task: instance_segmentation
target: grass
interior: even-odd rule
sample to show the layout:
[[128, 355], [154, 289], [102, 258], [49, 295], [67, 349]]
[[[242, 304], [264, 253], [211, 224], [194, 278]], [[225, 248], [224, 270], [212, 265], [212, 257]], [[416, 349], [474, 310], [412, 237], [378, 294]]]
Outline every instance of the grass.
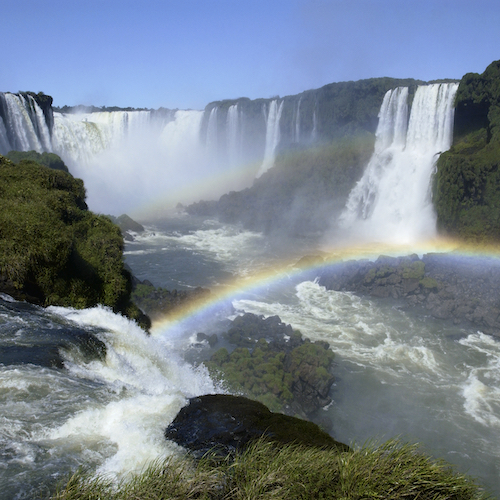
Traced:
[[163, 462], [156, 462], [141, 473], [116, 484], [105, 478], [95, 478], [79, 471], [69, 479], [68, 483], [53, 496], [52, 500], [147, 500], [194, 499], [226, 500], [281, 499], [285, 500], [304, 499], [379, 499], [458, 500], [491, 498], [470, 478], [453, 470], [448, 464], [433, 459], [420, 452], [417, 445], [401, 443], [395, 439], [379, 446], [372, 444], [350, 451], [341, 453], [331, 450], [293, 445], [278, 447], [264, 441], [258, 441], [231, 461], [215, 462], [209, 457], [196, 462], [188, 458], [170, 458]]

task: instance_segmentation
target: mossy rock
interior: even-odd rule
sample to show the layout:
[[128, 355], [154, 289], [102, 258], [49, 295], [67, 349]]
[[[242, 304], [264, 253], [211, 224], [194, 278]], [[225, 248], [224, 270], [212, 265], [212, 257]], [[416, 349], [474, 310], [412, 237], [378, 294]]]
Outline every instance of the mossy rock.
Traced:
[[215, 453], [224, 456], [246, 448], [253, 441], [262, 438], [281, 444], [292, 443], [342, 451], [349, 451], [348, 446], [335, 440], [314, 423], [290, 416], [272, 412], [262, 403], [240, 396], [218, 394], [202, 396], [190, 399], [188, 405], [182, 409], [165, 431], [165, 437], [190, 450], [195, 456], [200, 457], [207, 453]]
[[431, 290], [436, 290], [439, 288], [439, 284], [437, 280], [433, 278], [428, 277], [424, 277], [424, 278], [420, 280], [420, 285], [425, 289], [430, 291]]
[[401, 273], [404, 279], [418, 279], [420, 280], [424, 278], [425, 268], [425, 263], [421, 261], [416, 261], [409, 264], [403, 266]]
[[[267, 318], [246, 314], [240, 318], [236, 318], [226, 338], [238, 346], [230, 354], [226, 348], [221, 348], [205, 363], [213, 378], [220, 380], [234, 393], [242, 394], [266, 404], [271, 410], [293, 414], [298, 413], [304, 416], [311, 414], [329, 402], [328, 393], [334, 379], [330, 371], [334, 356], [327, 342], [311, 342], [307, 339], [303, 339], [300, 331], [293, 331], [289, 325], [284, 325], [278, 317]], [[268, 342], [262, 335], [268, 336], [273, 339]], [[244, 331], [245, 335], [240, 335], [239, 331]], [[268, 327], [273, 324], [274, 331]], [[240, 347], [247, 344], [251, 347]]]

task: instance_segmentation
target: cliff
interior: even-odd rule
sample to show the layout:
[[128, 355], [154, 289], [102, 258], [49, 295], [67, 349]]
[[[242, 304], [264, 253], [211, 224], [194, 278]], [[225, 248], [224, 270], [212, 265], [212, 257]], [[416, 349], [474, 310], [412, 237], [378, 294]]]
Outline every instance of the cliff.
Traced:
[[453, 145], [449, 151], [442, 154], [438, 160], [437, 173], [434, 179], [433, 197], [438, 219], [438, 228], [444, 233], [474, 242], [485, 241], [498, 241], [500, 237], [500, 174], [499, 170], [500, 156], [500, 61], [494, 61], [482, 75], [472, 73], [466, 74], [461, 80], [457, 94]]
[[106, 217], [97, 215], [89, 211], [85, 202], [85, 189], [82, 181], [61, 170], [55, 170], [25, 159], [17, 164], [0, 155], [0, 291], [19, 299], [42, 305], [58, 305], [82, 308], [102, 304], [141, 322], [143, 326], [148, 326], [147, 319], [130, 300], [131, 276], [124, 268], [122, 256], [123, 240], [119, 229]]

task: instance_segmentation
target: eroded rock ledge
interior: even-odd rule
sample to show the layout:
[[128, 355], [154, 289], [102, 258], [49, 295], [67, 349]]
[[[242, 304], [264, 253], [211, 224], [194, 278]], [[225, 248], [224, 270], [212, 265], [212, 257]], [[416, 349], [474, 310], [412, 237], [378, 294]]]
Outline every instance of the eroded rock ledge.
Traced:
[[394, 258], [381, 255], [375, 262], [365, 260], [359, 261], [349, 261], [327, 269], [321, 275], [319, 283], [330, 290], [349, 291], [374, 297], [401, 299], [409, 306], [419, 307], [435, 318], [452, 321], [456, 324], [465, 324], [472, 325], [485, 333], [500, 336], [500, 263], [498, 259], [461, 256], [453, 254], [427, 254], [420, 258], [416, 255]]

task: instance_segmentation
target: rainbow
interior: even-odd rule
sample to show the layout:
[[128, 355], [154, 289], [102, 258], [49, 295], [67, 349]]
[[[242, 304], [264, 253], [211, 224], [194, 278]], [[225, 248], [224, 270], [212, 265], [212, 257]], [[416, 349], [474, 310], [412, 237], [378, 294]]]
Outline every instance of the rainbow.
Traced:
[[135, 207], [130, 210], [131, 216], [139, 220], [149, 221], [157, 219], [162, 219], [167, 211], [173, 210], [178, 203], [186, 204], [193, 203], [197, 200], [204, 199], [214, 199], [214, 193], [224, 194], [234, 190], [242, 189], [251, 186], [261, 162], [253, 162], [244, 164], [235, 165], [222, 172], [215, 173], [207, 171], [205, 175], [201, 175], [194, 179], [187, 177], [184, 183], [180, 185], [176, 184], [172, 185], [170, 189], [164, 190], [161, 195], [153, 198], [140, 206]]
[[151, 331], [152, 335], [163, 335], [170, 330], [184, 329], [189, 328], [189, 323], [198, 324], [235, 300], [243, 298], [262, 289], [274, 286], [285, 280], [313, 279], [315, 272], [319, 274], [322, 269], [339, 264], [348, 260], [366, 259], [374, 260], [381, 255], [396, 256], [403, 256], [413, 254], [422, 255], [428, 253], [446, 253], [473, 258], [491, 257], [500, 260], [500, 247], [493, 245], [479, 245], [468, 244], [451, 239], [440, 238], [414, 245], [389, 246], [385, 244], [373, 244], [369, 246], [354, 246], [342, 248], [337, 247], [314, 252], [300, 261], [285, 261], [276, 266], [258, 271], [249, 276], [236, 278], [220, 286], [209, 294], [197, 300], [193, 300], [183, 307], [178, 308], [153, 323]]

